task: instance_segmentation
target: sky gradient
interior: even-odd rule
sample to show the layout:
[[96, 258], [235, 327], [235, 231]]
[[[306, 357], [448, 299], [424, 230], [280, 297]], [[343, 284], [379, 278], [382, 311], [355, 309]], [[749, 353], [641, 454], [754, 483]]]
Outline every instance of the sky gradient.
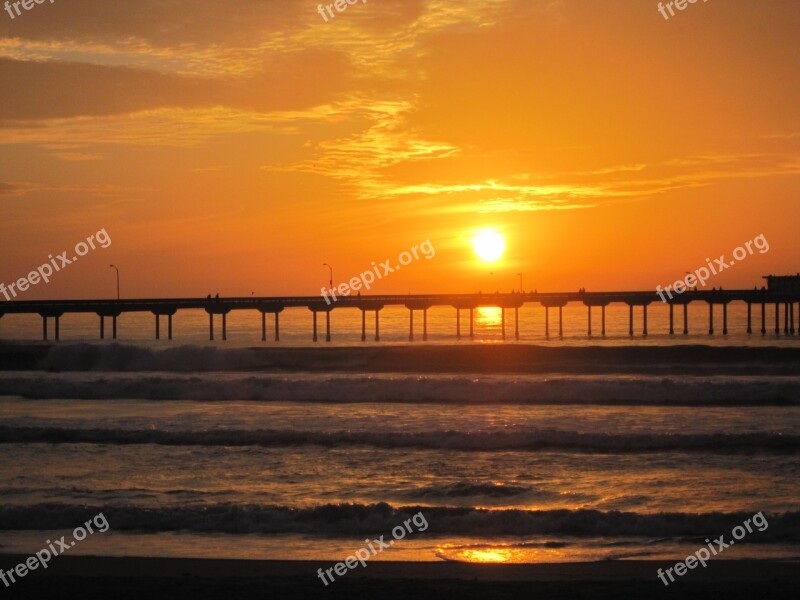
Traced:
[[[104, 227], [112, 246], [91, 253], [46, 285], [37, 285], [18, 299], [110, 297], [114, 292], [113, 262], [120, 267], [126, 297], [317, 294], [328, 278], [327, 261], [340, 282], [429, 239], [437, 254], [381, 281], [374, 293], [509, 291], [524, 273], [524, 288], [545, 291], [655, 289], [763, 234], [771, 251], [753, 256], [708, 283], [727, 288], [761, 286], [760, 275], [800, 271], [797, 216], [800, 205], [800, 2], [717, 0], [691, 5], [666, 22], [650, 0], [371, 0], [353, 5], [325, 23], [313, 1], [58, 0], [36, 6], [13, 19], [0, 11], [0, 238], [0, 281], [13, 281]], [[469, 242], [475, 230], [492, 227], [505, 236], [507, 253], [494, 265], [477, 260]]]

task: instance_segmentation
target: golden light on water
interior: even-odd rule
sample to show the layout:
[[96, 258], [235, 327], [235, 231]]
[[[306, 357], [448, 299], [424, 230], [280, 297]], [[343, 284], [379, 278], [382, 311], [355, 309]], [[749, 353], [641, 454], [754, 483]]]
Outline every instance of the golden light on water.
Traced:
[[502, 309], [499, 307], [478, 307], [476, 310], [476, 324], [480, 326], [500, 326], [502, 322]]
[[491, 563], [499, 563], [508, 562], [511, 558], [512, 552], [507, 549], [468, 549], [463, 551], [462, 555], [462, 559], [468, 562]]
[[462, 562], [491, 564], [512, 563], [537, 562], [536, 560], [531, 560], [530, 552], [518, 547], [498, 546], [455, 546], [445, 545], [438, 548], [436, 554], [441, 557], [450, 560]]
[[451, 561], [488, 564], [513, 564], [557, 562], [588, 561], [597, 560], [599, 555], [595, 552], [583, 552], [574, 547], [565, 547], [561, 545], [546, 547], [537, 544], [529, 545], [458, 545], [444, 544], [436, 548], [436, 555], [440, 558]]

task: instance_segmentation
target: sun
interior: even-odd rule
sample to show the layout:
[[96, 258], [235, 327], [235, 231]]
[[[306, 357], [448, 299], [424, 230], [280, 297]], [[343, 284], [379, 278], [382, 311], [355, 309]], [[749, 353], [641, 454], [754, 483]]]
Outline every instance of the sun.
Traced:
[[484, 261], [491, 262], [500, 258], [504, 253], [506, 246], [503, 236], [499, 233], [490, 229], [483, 229], [476, 234], [472, 241], [474, 250], [477, 256]]

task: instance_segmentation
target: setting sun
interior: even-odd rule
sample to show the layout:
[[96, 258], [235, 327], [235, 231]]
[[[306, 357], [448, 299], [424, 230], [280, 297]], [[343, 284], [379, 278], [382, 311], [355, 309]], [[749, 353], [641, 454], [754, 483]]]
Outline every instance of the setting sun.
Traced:
[[505, 250], [506, 245], [503, 236], [495, 231], [486, 229], [479, 231], [473, 239], [473, 247], [475, 252], [478, 257], [485, 261], [494, 261], [501, 257]]

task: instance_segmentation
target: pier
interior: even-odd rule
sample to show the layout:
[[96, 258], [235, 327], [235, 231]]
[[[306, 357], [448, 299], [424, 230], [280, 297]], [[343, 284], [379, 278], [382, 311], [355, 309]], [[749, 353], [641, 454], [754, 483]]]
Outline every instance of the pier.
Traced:
[[[124, 313], [147, 312], [154, 314], [154, 339], [173, 339], [172, 318], [179, 310], [200, 309], [208, 314], [209, 340], [227, 340], [227, 316], [231, 311], [248, 310], [261, 312], [261, 340], [267, 342], [268, 329], [275, 342], [280, 341], [280, 315], [286, 308], [305, 308], [311, 312], [312, 341], [331, 340], [331, 311], [354, 309], [361, 311], [361, 340], [373, 338], [380, 342], [380, 311], [387, 306], [404, 306], [409, 312], [409, 341], [414, 341], [420, 333], [422, 342], [428, 339], [427, 312], [431, 307], [453, 307], [453, 338], [474, 337], [474, 311], [481, 306], [501, 308], [501, 330], [503, 339], [510, 335], [519, 340], [519, 309], [526, 305], [537, 305], [545, 311], [545, 336], [562, 338], [564, 329], [563, 308], [570, 303], [580, 303], [586, 307], [586, 330], [588, 335], [606, 336], [606, 308], [611, 304], [623, 304], [629, 307], [629, 335], [648, 335], [648, 305], [664, 302], [655, 292], [578, 292], [569, 293], [529, 293], [390, 295], [368, 295], [343, 297], [329, 304], [320, 296], [94, 300], [18, 301], [0, 303], [0, 317], [12, 314], [34, 314], [42, 317], [42, 340], [59, 340], [60, 318], [67, 314], [92, 313], [98, 315], [98, 332], [100, 340], [107, 337], [106, 319], [110, 320], [110, 337], [117, 340], [117, 321]], [[747, 333], [765, 335], [773, 330], [776, 335], [794, 336], [800, 330], [800, 298], [800, 289], [783, 289], [687, 291], [669, 300], [669, 335], [689, 335], [688, 305], [694, 302], [707, 303], [709, 322], [708, 334], [714, 335], [714, 310], [722, 311], [722, 335], [728, 335], [728, 305], [737, 301], [747, 305]], [[320, 319], [324, 319], [324, 333], [320, 332]], [[166, 333], [162, 328], [162, 316], [166, 326]], [[552, 322], [557, 311], [557, 324]], [[466, 328], [461, 327], [466, 316]]]

